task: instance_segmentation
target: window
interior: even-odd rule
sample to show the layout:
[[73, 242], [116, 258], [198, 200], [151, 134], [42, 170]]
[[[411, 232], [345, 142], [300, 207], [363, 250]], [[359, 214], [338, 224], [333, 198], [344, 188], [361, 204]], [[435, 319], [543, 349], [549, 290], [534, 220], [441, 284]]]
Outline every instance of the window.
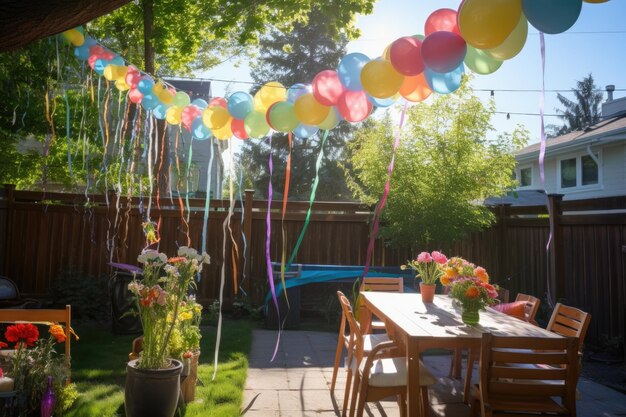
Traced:
[[526, 167], [528, 168], [521, 168], [520, 171], [520, 187], [524, 187], [531, 186], [532, 184], [532, 171], [531, 167]]
[[600, 160], [602, 154], [594, 153], [595, 159], [589, 154], [585, 153], [577, 156], [562, 159], [558, 161], [559, 188], [565, 191], [574, 189], [595, 188], [601, 186], [601, 176], [598, 164], [595, 160]]

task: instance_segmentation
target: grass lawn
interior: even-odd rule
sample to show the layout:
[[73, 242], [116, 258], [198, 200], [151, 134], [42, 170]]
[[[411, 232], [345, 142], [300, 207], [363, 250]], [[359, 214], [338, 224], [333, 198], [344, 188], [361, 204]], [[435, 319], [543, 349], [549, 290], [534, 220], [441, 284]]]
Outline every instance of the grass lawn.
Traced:
[[[114, 335], [108, 330], [94, 330], [78, 326], [77, 331], [81, 340], [72, 344], [72, 380], [77, 384], [80, 395], [67, 415], [73, 417], [101, 417], [124, 416], [124, 387], [126, 362], [131, 348], [131, 343], [135, 336], [124, 336]], [[224, 321], [221, 342], [219, 363], [216, 379], [212, 381], [214, 350], [216, 327], [204, 327], [198, 376], [200, 380], [196, 392], [196, 400], [188, 405], [184, 414], [186, 416], [234, 417], [239, 416], [248, 364], [247, 357], [251, 342], [251, 332], [255, 324], [247, 320]]]

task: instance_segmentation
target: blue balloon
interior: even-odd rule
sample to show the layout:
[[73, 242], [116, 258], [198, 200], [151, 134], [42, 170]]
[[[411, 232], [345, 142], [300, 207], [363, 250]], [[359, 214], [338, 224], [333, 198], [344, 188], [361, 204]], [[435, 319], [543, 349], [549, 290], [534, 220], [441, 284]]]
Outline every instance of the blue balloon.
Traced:
[[253, 97], [249, 94], [245, 92], [240, 91], [232, 94], [228, 97], [227, 103], [227, 107], [229, 112], [234, 118], [239, 119], [244, 119], [249, 113], [253, 111], [254, 105]]
[[169, 106], [163, 103], [159, 102], [156, 107], [154, 107], [153, 111], [153, 115], [158, 119], [163, 121], [166, 117], [166, 113]]
[[580, 14], [582, 7], [582, 0], [523, 0], [522, 7], [525, 15], [529, 23], [533, 25], [538, 30], [548, 34], [557, 34], [565, 31], [575, 24]]
[[94, 65], [94, 71], [99, 75], [103, 75], [103, 72], [106, 66], [110, 64], [110, 61], [105, 59], [99, 58], [101, 59], [97, 59]]
[[424, 72], [427, 83], [432, 90], [440, 94], [448, 94], [457, 90], [461, 84], [464, 72], [464, 66], [462, 62], [461, 65], [451, 72], [445, 73], [438, 73], [433, 71], [428, 68], [425, 68]]
[[145, 95], [152, 95], [153, 88], [154, 86], [154, 82], [150, 77], [146, 76], [141, 78], [137, 86], [138, 90]]
[[384, 108], [389, 107], [395, 103], [397, 99], [393, 97], [386, 98], [382, 99], [376, 98], [369, 95], [367, 95], [367, 99], [375, 106], [380, 108]]
[[109, 61], [109, 64], [118, 66], [122, 66], [125, 65], [125, 62], [123, 58], [118, 55], [117, 55]]
[[360, 91], [364, 89], [361, 83], [360, 76], [362, 68], [370, 61], [370, 58], [361, 53], [350, 53], [343, 57], [340, 62], [337, 71], [340, 82], [348, 89], [352, 91]]
[[74, 49], [74, 54], [76, 58], [82, 61], [84, 61], [88, 59], [90, 54], [90, 46], [86, 45], [86, 41], [84, 44]]
[[306, 139], [316, 134], [319, 130], [320, 129], [316, 126], [312, 126], [303, 124], [300, 124], [292, 131], [295, 136], [301, 139]]
[[199, 98], [195, 98], [191, 103], [193, 105], [194, 105], [202, 110], [208, 107], [208, 103], [204, 100]]
[[156, 108], [159, 104], [162, 104], [160, 102], [156, 96], [152, 94], [145, 94], [142, 99], [142, 103], [141, 101], [142, 107], [146, 110], [152, 110]]
[[299, 83], [292, 85], [287, 91], [287, 101], [291, 103], [295, 103], [296, 100], [302, 95], [311, 92], [311, 87], [301, 83]]
[[194, 138], [198, 140], [205, 140], [210, 137], [212, 133], [210, 129], [204, 125], [201, 115], [192, 120], [191, 133]]

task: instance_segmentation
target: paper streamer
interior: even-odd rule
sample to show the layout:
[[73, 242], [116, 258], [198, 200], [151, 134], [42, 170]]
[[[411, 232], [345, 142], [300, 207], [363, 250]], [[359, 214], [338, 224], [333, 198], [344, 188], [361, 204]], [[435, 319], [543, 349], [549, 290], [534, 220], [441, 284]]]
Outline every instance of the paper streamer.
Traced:
[[[210, 155], [209, 162], [207, 170], [207, 183], [205, 201], [204, 214], [202, 234], [202, 252], [206, 252], [206, 243], [209, 215], [210, 202], [211, 186], [212, 168], [214, 156], [213, 143], [213, 136], [209, 140]], [[220, 302], [220, 312], [221, 310], [221, 300]], [[225, 233], [224, 236], [225, 239]]]
[[405, 101], [401, 114], [398, 129], [395, 135], [395, 141], [393, 147], [391, 160], [388, 169], [388, 175], [384, 190], [384, 192], [379, 204], [376, 208], [374, 216], [374, 221], [369, 243], [367, 250], [366, 262], [363, 277], [365, 277], [369, 270], [376, 237], [378, 233], [380, 217], [386, 203], [390, 189], [390, 185], [395, 161], [396, 152], [400, 142], [401, 136], [400, 132], [403, 125], [408, 103]]
[[[186, 192], [185, 199], [187, 214], [186, 221], [188, 225], [190, 221], [190, 206], [189, 201], [190, 179], [190, 172], [192, 160], [193, 150], [193, 140], [191, 137], [189, 144], [188, 159], [187, 163], [186, 180]], [[189, 233], [188, 229], [187, 234], [188, 241], [190, 240]]]
[[[229, 139], [229, 201], [228, 224], [228, 229], [232, 245], [231, 252], [231, 259], [233, 271], [233, 288], [235, 295], [238, 293], [238, 271], [237, 266], [239, 258], [239, 249], [232, 230], [231, 223], [231, 218], [234, 211], [235, 197], [233, 189], [234, 185], [233, 181], [234, 173], [234, 161], [232, 149], [232, 139]], [[225, 253], [224, 258], [225, 260]]]
[[306, 215], [304, 224], [293, 251], [287, 264], [286, 269], [289, 269], [293, 262], [296, 256], [305, 234], [309, 225], [312, 211], [312, 206], [314, 202], [319, 181], [319, 172], [324, 156], [324, 145], [329, 134], [329, 130], [325, 130], [321, 143], [320, 148], [315, 167], [315, 178], [312, 187], [309, 203], [309, 207]]
[[242, 279], [239, 285], [241, 291], [246, 295], [248, 295], [243, 288], [243, 285], [247, 277], [246, 275], [247, 261], [246, 257], [247, 251], [247, 242], [244, 230], [245, 212], [244, 201], [242, 192], [243, 182], [243, 167], [240, 167], [239, 171], [238, 184], [238, 193], [240, 202], [241, 210], [241, 224], [240, 228], [243, 245], [243, 261]]
[[70, 179], [73, 185], [75, 184], [72, 164], [71, 144], [70, 133], [70, 110], [71, 112], [70, 105], [67, 90], [64, 89], [64, 97], [66, 108], [66, 128], [67, 150], [68, 166], [70, 175]]
[[282, 243], [281, 266], [280, 275], [281, 281], [284, 291], [284, 296], [287, 304], [288, 312], [290, 309], [290, 304], [288, 298], [285, 282], [285, 264], [286, 258], [287, 238], [284, 223], [288, 199], [291, 171], [292, 141], [292, 132], [288, 132], [288, 156], [286, 164], [286, 171], [283, 198], [281, 221]]

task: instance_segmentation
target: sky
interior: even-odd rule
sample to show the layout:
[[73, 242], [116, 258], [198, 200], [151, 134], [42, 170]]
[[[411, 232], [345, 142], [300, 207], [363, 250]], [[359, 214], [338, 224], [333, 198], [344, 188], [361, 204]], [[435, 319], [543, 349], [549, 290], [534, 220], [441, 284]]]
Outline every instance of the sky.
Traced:
[[[566, 32], [555, 35], [545, 35], [546, 45], [545, 80], [546, 98], [545, 113], [553, 116], [561, 106], [552, 90], [566, 90], [561, 93], [573, 100], [573, 95], [569, 90], [575, 86], [577, 81], [592, 73], [597, 86], [602, 90], [608, 83], [616, 86], [615, 98], [626, 96], [626, 0], [611, 0], [606, 3], [594, 4], [584, 2], [581, 14], [575, 25]], [[525, 46], [518, 56], [505, 62], [495, 74], [475, 76], [473, 86], [478, 96], [487, 101], [494, 89], [496, 108], [497, 113], [491, 121], [497, 133], [512, 132], [517, 124], [522, 124], [530, 131], [532, 143], [540, 141], [540, 119], [538, 115], [517, 115], [513, 113], [539, 113], [540, 91], [542, 86], [540, 44], [538, 31], [529, 25], [529, 35]], [[349, 43], [347, 52], [361, 52], [373, 58], [381, 55], [385, 47], [399, 37], [423, 33], [424, 22], [432, 12], [440, 8], [458, 9], [461, 0], [380, 0], [375, 3], [373, 14], [357, 17], [356, 25], [361, 31], [361, 37]], [[249, 67], [244, 64], [237, 67], [230, 60], [211, 70], [198, 75], [199, 77], [234, 81], [230, 83], [214, 81], [212, 85], [213, 96], [222, 96], [230, 92], [249, 89], [249, 85], [236, 82], [241, 81], [251, 82]], [[549, 115], [545, 120], [546, 124], [561, 124], [560, 119]], [[525, 92], [503, 91], [505, 90], [535, 90]], [[506, 113], [511, 113], [508, 121]], [[301, 80], [306, 83], [312, 80]]]

